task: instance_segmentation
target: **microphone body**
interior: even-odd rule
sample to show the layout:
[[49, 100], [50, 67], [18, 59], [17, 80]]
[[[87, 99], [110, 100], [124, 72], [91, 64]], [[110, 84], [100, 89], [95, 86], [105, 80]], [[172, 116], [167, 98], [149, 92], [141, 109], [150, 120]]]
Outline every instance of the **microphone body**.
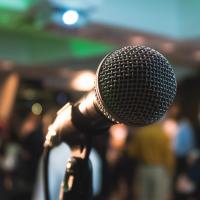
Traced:
[[103, 132], [115, 123], [123, 123], [132, 126], [144, 126], [158, 121], [166, 112], [173, 101], [176, 93], [176, 80], [174, 72], [171, 66], [163, 55], [156, 51], [148, 47], [140, 46], [127, 46], [107, 55], [101, 62], [97, 70], [94, 90], [74, 104], [68, 103], [62, 109], [58, 111], [57, 116], [53, 124], [49, 128], [49, 132], [47, 135], [47, 140], [49, 144], [56, 141], [66, 141], [69, 135], [78, 134], [76, 133], [93, 134]]
[[[67, 195], [70, 195], [70, 199], [77, 199], [77, 194], [81, 191], [86, 191], [86, 195], [82, 196], [82, 192], [79, 199], [86, 200], [91, 196], [91, 185], [90, 177], [91, 171], [89, 165], [86, 161], [88, 160], [89, 154], [91, 147], [91, 139], [94, 134], [102, 133], [115, 123], [123, 123], [132, 126], [144, 126], [158, 121], [166, 112], [173, 101], [176, 93], [176, 81], [174, 72], [171, 66], [165, 57], [158, 52], [150, 48], [142, 46], [127, 46], [107, 55], [101, 62], [97, 70], [95, 85], [94, 90], [74, 104], [68, 103], [58, 111], [56, 119], [50, 126], [46, 137], [45, 146], [47, 150], [63, 141], [69, 143], [70, 138], [75, 136], [76, 145], [81, 146], [78, 157], [72, 156], [76, 162], [78, 167], [80, 166], [79, 174], [71, 173], [76, 171], [76, 165], [70, 165], [66, 178], [66, 182], [71, 189], [67, 191]], [[48, 159], [44, 164], [45, 174], [45, 189], [46, 199], [48, 199], [48, 172], [47, 167]], [[84, 144], [86, 144], [84, 149], [82, 142], [77, 141], [81, 137], [86, 140]], [[80, 157], [84, 163], [84, 167], [78, 162]], [[85, 188], [85, 182], [88, 182], [88, 188]], [[88, 171], [87, 175], [84, 171]], [[49, 157], [49, 152], [46, 157]], [[84, 179], [79, 179], [80, 176]], [[82, 197], [88, 197], [85, 199]]]
[[72, 138], [76, 138], [76, 142], [83, 134], [100, 134], [105, 132], [114, 122], [113, 122], [104, 116], [95, 104], [96, 101], [94, 91], [91, 91], [91, 92], [82, 98], [77, 102], [75, 104], [69, 103], [65, 105], [57, 112], [57, 116], [53, 123], [49, 126], [48, 131], [48, 133], [46, 137], [45, 146], [53, 146], [58, 144], [62, 141], [67, 142]]

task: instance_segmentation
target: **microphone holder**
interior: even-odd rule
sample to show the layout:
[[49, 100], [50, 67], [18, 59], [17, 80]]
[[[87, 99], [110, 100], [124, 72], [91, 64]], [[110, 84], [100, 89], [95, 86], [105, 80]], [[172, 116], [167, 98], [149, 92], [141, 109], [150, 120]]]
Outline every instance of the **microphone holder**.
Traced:
[[[103, 133], [107, 130], [109, 126], [112, 122], [110, 120], [106, 120], [102, 114], [96, 115], [99, 117], [95, 120], [93, 120], [93, 113], [90, 109], [86, 111], [89, 112], [88, 119], [84, 114], [80, 112], [79, 108], [79, 104], [75, 104], [67, 103], [62, 109], [58, 111], [57, 117], [52, 125], [50, 125], [49, 129], [44, 146], [48, 151], [44, 151], [46, 152], [44, 169], [45, 195], [46, 200], [50, 199], [48, 183], [48, 168], [49, 149], [56, 145], [60, 143], [60, 141], [66, 142], [69, 144], [71, 139], [72, 152], [72, 156], [66, 165], [66, 169], [64, 179], [61, 186], [60, 195], [59, 200], [92, 200], [93, 191], [92, 188], [92, 166], [89, 157], [92, 145], [92, 141], [94, 134]], [[98, 112], [94, 108], [94, 113]]]
[[[89, 157], [91, 150], [92, 146], [93, 132], [97, 130], [92, 129], [89, 127], [87, 127], [89, 121], [85, 121], [83, 116], [82, 115], [79, 111], [77, 106], [72, 105], [71, 110], [72, 124], [80, 130], [82, 130], [80, 135], [81, 135], [82, 140], [78, 142], [80, 144], [73, 147], [71, 149], [72, 157], [69, 159], [66, 165], [66, 169], [64, 179], [61, 185], [60, 194], [59, 200], [92, 200], [93, 193], [92, 182], [92, 166]], [[74, 133], [75, 140], [78, 139], [75, 135]]]
[[86, 141], [88, 142], [83, 146], [78, 148], [72, 149], [72, 157], [68, 161], [66, 165], [66, 170], [65, 174], [64, 179], [61, 185], [60, 195], [59, 199], [62, 200], [92, 200], [93, 193], [92, 184], [92, 167], [91, 162], [89, 158], [89, 156], [91, 149], [91, 143], [92, 139], [91, 140], [91, 134], [90, 137], [88, 136]]

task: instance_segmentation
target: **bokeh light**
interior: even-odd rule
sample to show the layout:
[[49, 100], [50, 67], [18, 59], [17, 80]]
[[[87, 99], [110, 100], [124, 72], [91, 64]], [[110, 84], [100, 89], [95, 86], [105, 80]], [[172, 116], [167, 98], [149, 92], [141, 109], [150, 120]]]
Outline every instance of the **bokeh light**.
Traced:
[[79, 15], [77, 11], [73, 10], [70, 10], [66, 11], [63, 15], [63, 22], [67, 25], [71, 25], [75, 24], [78, 20], [79, 19]]
[[71, 85], [72, 89], [79, 91], [90, 91], [94, 86], [95, 74], [93, 72], [87, 71], [85, 71], [80, 73], [74, 78], [76, 79], [72, 80]]
[[40, 115], [41, 114], [43, 109], [41, 104], [39, 103], [34, 103], [32, 106], [31, 111], [32, 109], [33, 114], [38, 115]]

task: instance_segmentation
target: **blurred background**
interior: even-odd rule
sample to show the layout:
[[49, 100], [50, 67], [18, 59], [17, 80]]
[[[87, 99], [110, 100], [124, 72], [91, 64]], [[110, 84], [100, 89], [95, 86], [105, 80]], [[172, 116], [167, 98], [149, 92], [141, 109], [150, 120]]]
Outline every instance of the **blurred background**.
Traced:
[[19, 199], [24, 200], [34, 199], [38, 170], [45, 135], [48, 126], [54, 118], [56, 111], [69, 101], [74, 102], [85, 93], [93, 88], [96, 68], [104, 56], [118, 48], [128, 45], [144, 45], [155, 49], [165, 55], [173, 67], [176, 74], [178, 85], [177, 96], [173, 105], [162, 121], [154, 125], [141, 128], [131, 128], [120, 124], [112, 127], [107, 134], [94, 137], [94, 148], [99, 169], [96, 181], [98, 188], [95, 193], [95, 199], [104, 200], [167, 200], [178, 199], [199, 200], [200, 178], [200, 43], [200, 2], [196, 0], [170, 0], [166, 1], [156, 0], [108, 0], [0, 0], [0, 199], [7, 200]]

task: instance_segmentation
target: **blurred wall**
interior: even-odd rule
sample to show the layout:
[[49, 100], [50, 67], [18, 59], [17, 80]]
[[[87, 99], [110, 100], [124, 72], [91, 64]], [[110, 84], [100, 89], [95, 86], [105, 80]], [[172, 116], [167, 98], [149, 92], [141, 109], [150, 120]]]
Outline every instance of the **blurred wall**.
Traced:
[[111, 0], [102, 0], [102, 4], [93, 16], [93, 21], [97, 21], [103, 23], [112, 24], [136, 29], [149, 32], [154, 33], [160, 34], [178, 39], [192, 38], [200, 36], [200, 28], [199, 24], [200, 14], [200, 0], [150, 0], [125, 0], [121, 1]]

